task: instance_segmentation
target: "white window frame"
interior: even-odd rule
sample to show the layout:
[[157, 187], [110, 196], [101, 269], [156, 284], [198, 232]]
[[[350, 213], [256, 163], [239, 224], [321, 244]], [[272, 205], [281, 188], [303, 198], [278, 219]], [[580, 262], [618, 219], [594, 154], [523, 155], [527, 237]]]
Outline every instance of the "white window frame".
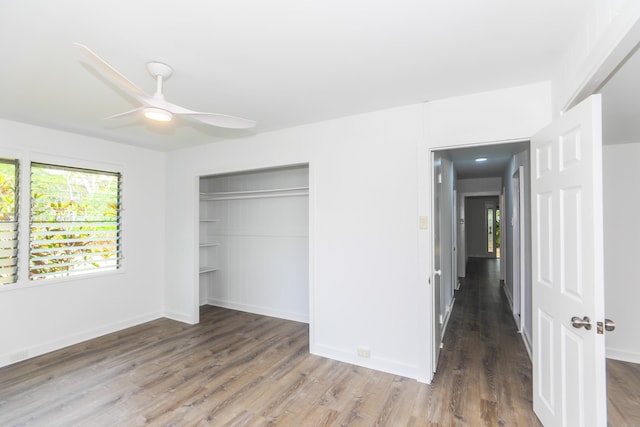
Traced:
[[[44, 281], [49, 282], [53, 279], [85, 278], [101, 273], [109, 273], [120, 270], [122, 266], [122, 187], [122, 172], [114, 168], [96, 167], [92, 165], [85, 166], [71, 165], [67, 162], [48, 159], [44, 161], [31, 160], [27, 177], [29, 184], [28, 193], [29, 209], [28, 228], [29, 234], [27, 267], [30, 283], [40, 283]], [[53, 231], [49, 234], [45, 233], [34, 234], [33, 213], [31, 209], [33, 192], [31, 187], [33, 170], [34, 167], [39, 168], [47, 168], [93, 174], [102, 174], [116, 176], [118, 181], [117, 207], [114, 221], [106, 221], [92, 224], [97, 226], [111, 224], [116, 226], [114, 235], [103, 230], [96, 230], [96, 235], [89, 238], [71, 237], [61, 240], [67, 244], [74, 243], [82, 243], [82, 241], [97, 242], [115, 240], [115, 257], [108, 262], [104, 261], [100, 266], [93, 266], [91, 261], [83, 260], [77, 256], [68, 256], [69, 260], [65, 263], [55, 265], [64, 265], [75, 266], [79, 268], [67, 271], [39, 272], [35, 275], [33, 270], [40, 270], [32, 265], [34, 251], [33, 247], [38, 241], [42, 243], [41, 239], [44, 234], [50, 236], [57, 234], [68, 236], [70, 231]], [[82, 227], [87, 221], [71, 221], [67, 218], [54, 225], [61, 228], [74, 226]], [[52, 249], [47, 249], [53, 252], [48, 256], [53, 259], [59, 257], [59, 253]], [[40, 252], [41, 257], [48, 258], [46, 253]], [[99, 257], [95, 257], [96, 264], [101, 262]], [[102, 239], [96, 236], [102, 235]]]

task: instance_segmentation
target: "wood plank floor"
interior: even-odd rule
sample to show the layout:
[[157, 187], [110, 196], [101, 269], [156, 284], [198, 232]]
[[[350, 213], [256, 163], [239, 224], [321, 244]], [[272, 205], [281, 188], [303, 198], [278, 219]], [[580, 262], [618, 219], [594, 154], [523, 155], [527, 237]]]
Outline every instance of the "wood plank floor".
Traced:
[[[488, 425], [532, 426], [540, 425], [531, 408], [531, 367], [498, 285], [496, 264], [479, 262], [470, 264], [468, 276], [457, 295], [436, 377], [432, 385], [315, 356], [308, 354], [308, 327], [304, 324], [213, 307], [202, 307], [200, 325], [190, 326], [166, 319], [157, 320], [0, 369], [0, 426], [194, 426], [198, 425], [233, 426], [421, 426]], [[620, 382], [628, 389], [634, 387], [627, 372], [619, 370]], [[633, 401], [618, 401], [621, 414], [633, 406]]]
[[640, 426], [640, 364], [637, 364], [607, 359], [607, 382], [608, 404], [608, 424], [611, 426], [622, 427], [636, 427]]

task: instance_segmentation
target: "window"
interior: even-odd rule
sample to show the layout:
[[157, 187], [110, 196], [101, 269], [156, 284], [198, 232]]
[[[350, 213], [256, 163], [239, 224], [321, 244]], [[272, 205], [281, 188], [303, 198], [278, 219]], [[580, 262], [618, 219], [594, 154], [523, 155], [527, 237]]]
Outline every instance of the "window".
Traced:
[[487, 253], [493, 253], [494, 249], [494, 210], [492, 207], [487, 209]]
[[15, 283], [17, 279], [18, 245], [18, 160], [0, 159], [0, 285]]
[[121, 178], [119, 173], [105, 172], [36, 163], [31, 164], [31, 196], [29, 272], [31, 281], [53, 277], [69, 276], [119, 268], [121, 255], [120, 246], [120, 190]]

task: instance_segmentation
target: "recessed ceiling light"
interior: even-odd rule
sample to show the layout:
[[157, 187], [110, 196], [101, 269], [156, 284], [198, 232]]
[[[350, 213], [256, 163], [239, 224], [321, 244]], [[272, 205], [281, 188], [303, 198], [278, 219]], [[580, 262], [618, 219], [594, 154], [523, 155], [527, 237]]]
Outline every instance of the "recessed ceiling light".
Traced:
[[485, 157], [479, 157], [474, 160], [477, 162], [483, 162], [487, 161], [487, 158]]
[[172, 116], [171, 112], [163, 109], [152, 107], [146, 107], [143, 112], [144, 116], [152, 120], [156, 121], [167, 122], [172, 120]]

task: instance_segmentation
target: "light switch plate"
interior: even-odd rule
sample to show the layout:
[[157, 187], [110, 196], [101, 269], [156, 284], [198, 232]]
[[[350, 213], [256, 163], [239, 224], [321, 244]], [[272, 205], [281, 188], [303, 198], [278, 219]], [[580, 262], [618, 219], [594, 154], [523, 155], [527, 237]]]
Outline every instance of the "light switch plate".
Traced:
[[428, 229], [428, 217], [426, 216], [420, 216], [419, 219], [419, 229], [426, 230]]

